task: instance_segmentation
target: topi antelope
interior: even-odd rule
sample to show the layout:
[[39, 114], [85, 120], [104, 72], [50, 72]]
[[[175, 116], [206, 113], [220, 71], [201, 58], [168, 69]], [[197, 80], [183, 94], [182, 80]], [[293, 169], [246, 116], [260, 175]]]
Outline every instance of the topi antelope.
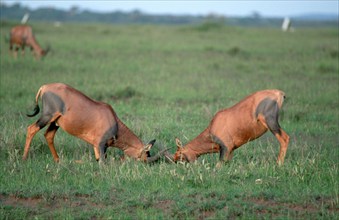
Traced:
[[198, 136], [183, 147], [181, 141], [177, 138], [176, 140], [177, 150], [173, 157], [173, 161], [186, 161], [190, 162], [195, 160], [201, 155], [211, 153], [220, 152], [220, 161], [217, 166], [221, 166], [221, 162], [229, 160], [232, 158], [234, 150], [246, 143], [255, 139], [261, 136], [269, 129], [274, 135], [280, 143], [280, 152], [278, 156], [277, 162], [279, 165], [283, 164], [289, 141], [289, 137], [286, 133], [280, 126], [278, 121], [279, 115], [279, 110], [281, 109], [285, 96], [284, 92], [277, 90], [262, 90], [254, 93], [248, 96], [238, 103], [231, 107], [217, 112], [207, 128], [200, 134]]
[[37, 59], [38, 59], [44, 56], [48, 53], [50, 48], [49, 47], [45, 50], [40, 47], [35, 38], [33, 34], [31, 26], [25, 25], [19, 25], [12, 28], [10, 34], [10, 51], [14, 50], [13, 54], [16, 59], [19, 48], [21, 48], [21, 52], [23, 56], [25, 51], [25, 46], [26, 46], [30, 47], [33, 51], [36, 58]]
[[149, 151], [156, 141], [154, 140], [145, 145], [141, 141], [118, 117], [110, 105], [102, 102], [94, 101], [79, 91], [67, 85], [60, 83], [54, 83], [41, 86], [36, 95], [36, 103], [34, 113], [26, 115], [32, 117], [38, 114], [40, 110], [38, 103], [40, 96], [42, 100], [42, 113], [39, 119], [28, 127], [23, 157], [24, 161], [27, 157], [32, 139], [37, 132], [49, 124], [45, 134], [48, 145], [55, 161], [58, 162], [59, 158], [54, 145], [54, 136], [60, 126], [64, 130], [70, 134], [79, 138], [93, 145], [96, 160], [102, 161], [106, 155], [106, 151], [109, 146], [114, 146], [124, 151], [124, 155], [146, 162], [153, 162], [159, 159], [161, 154], [151, 157]]

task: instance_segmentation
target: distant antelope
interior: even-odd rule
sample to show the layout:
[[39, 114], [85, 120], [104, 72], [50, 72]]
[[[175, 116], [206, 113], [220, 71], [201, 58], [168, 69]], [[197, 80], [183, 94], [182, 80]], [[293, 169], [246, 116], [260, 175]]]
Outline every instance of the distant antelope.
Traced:
[[93, 145], [96, 160], [102, 160], [106, 154], [106, 151], [109, 146], [114, 146], [124, 151], [125, 155], [140, 160], [147, 162], [154, 162], [160, 158], [160, 154], [150, 158], [149, 152], [155, 141], [154, 140], [145, 145], [141, 141], [117, 116], [111, 106], [105, 103], [92, 100], [81, 92], [67, 85], [60, 83], [54, 83], [41, 86], [36, 95], [36, 105], [33, 114], [28, 114], [29, 118], [38, 114], [40, 109], [38, 103], [38, 101], [41, 96], [43, 109], [40, 118], [34, 123], [28, 127], [23, 157], [24, 161], [27, 157], [32, 139], [37, 132], [49, 124], [45, 134], [48, 145], [55, 161], [58, 162], [59, 158], [54, 146], [54, 136], [60, 126], [64, 130], [70, 134], [84, 140]]
[[276, 137], [280, 144], [280, 152], [277, 161], [278, 165], [283, 164], [289, 141], [289, 137], [286, 133], [280, 126], [278, 121], [279, 113], [283, 103], [285, 95], [284, 92], [277, 90], [264, 90], [253, 93], [232, 107], [217, 112], [207, 128], [199, 135], [185, 146], [183, 147], [180, 140], [176, 138], [177, 150], [173, 157], [173, 161], [181, 161], [181, 160], [190, 162], [196, 160], [201, 154], [220, 152], [220, 161], [218, 164], [219, 167], [220, 162], [229, 160], [232, 158], [234, 150], [238, 148], [242, 145], [261, 136], [269, 129]]
[[[16, 59], [19, 48], [21, 48], [21, 52], [23, 56], [24, 55], [26, 46], [30, 47], [34, 54], [37, 59], [38, 59], [44, 56], [48, 53], [50, 48], [49, 47], [45, 50], [40, 47], [35, 38], [33, 34], [31, 26], [25, 25], [19, 25], [12, 28], [10, 34], [10, 51], [13, 52], [14, 58], [15, 56]], [[14, 48], [14, 53], [13, 51]]]

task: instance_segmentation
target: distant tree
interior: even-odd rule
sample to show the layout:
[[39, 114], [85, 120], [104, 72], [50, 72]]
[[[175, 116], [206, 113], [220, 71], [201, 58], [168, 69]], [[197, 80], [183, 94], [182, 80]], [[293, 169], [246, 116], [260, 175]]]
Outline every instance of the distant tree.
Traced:
[[255, 11], [252, 12], [250, 17], [254, 19], [257, 19], [258, 20], [262, 18], [261, 14], [259, 12]]
[[80, 11], [78, 6], [72, 6], [69, 11], [69, 14], [72, 16], [78, 14]]

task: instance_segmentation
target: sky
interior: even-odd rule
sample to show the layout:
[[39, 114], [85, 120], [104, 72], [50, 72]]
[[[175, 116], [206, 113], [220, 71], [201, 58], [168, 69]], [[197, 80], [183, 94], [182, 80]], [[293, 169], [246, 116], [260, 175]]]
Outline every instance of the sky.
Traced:
[[128, 12], [135, 10], [139, 10], [144, 13], [153, 14], [193, 15], [207, 15], [211, 13], [226, 16], [247, 16], [257, 12], [262, 16], [281, 17], [307, 14], [310, 13], [315, 13], [338, 14], [339, 2], [338, 0], [268, 0], [256, 1], [240, 0], [236, 1], [226, 0], [211, 0], [189, 1], [171, 0], [163, 1], [151, 0], [147, 1], [137, 0], [127, 0], [123, 1], [113, 0], [84, 0], [80, 1], [64, 0], [0, 0], [0, 1], [10, 5], [15, 3], [19, 3], [23, 6], [27, 6], [31, 9], [36, 9], [42, 7], [53, 7], [59, 9], [69, 10], [71, 7], [76, 6], [81, 10], [89, 10], [95, 12], [111, 12], [119, 10], [119, 11]]

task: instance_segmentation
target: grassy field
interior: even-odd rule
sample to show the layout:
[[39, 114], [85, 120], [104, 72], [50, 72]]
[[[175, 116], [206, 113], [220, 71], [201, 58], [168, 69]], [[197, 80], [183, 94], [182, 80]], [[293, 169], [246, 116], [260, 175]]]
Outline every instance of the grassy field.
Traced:
[[[0, 148], [0, 219], [254, 219], [339, 219], [338, 151], [339, 117], [338, 29], [298, 29], [292, 33], [283, 33], [278, 29], [227, 27], [210, 24], [191, 26], [161, 26], [133, 25], [119, 26], [96, 24], [65, 24], [58, 28], [46, 23], [32, 23], [38, 41], [44, 48], [49, 43], [53, 49], [44, 60], [37, 61], [27, 52], [25, 57], [20, 57], [16, 60], [9, 56], [8, 44], [4, 39], [13, 23], [1, 23]], [[55, 164], [43, 136], [44, 131], [39, 132], [33, 140], [27, 162], [21, 161], [27, 126], [39, 118], [28, 118], [24, 115], [33, 110], [35, 94], [41, 85], [53, 82], [64, 82], [80, 90], [92, 98], [106, 102], [113, 106], [120, 119], [146, 143], [153, 138], [158, 139], [155, 146], [174, 147], [176, 136], [186, 143], [205, 129], [214, 114], [220, 109], [232, 106], [248, 94], [261, 89], [276, 88], [285, 91], [287, 97], [280, 120], [282, 126], [291, 137], [284, 166], [278, 167], [275, 162], [280, 146], [271, 133], [243, 146], [236, 151], [232, 160], [219, 169], [215, 169], [219, 154], [205, 155], [193, 164], [168, 164], [164, 162], [152, 165], [147, 165], [131, 160], [120, 162], [121, 151], [110, 147], [107, 164], [101, 167], [95, 160], [92, 146], [59, 130], [55, 142], [61, 160], [60, 164]]]

